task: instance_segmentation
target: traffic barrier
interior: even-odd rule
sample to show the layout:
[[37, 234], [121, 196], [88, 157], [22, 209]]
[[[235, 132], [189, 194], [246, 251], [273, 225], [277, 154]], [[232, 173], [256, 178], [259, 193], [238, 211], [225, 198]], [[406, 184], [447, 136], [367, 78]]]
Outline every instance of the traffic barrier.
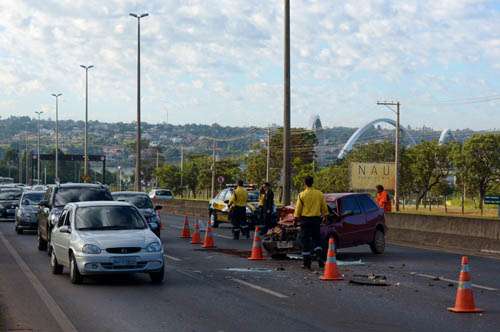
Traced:
[[461, 271], [460, 271], [458, 288], [457, 290], [455, 303], [454, 307], [448, 308], [449, 311], [457, 313], [478, 313], [483, 312], [483, 310], [475, 307], [475, 304], [471, 285], [471, 281], [469, 264], [467, 256], [463, 256], [461, 262]]
[[253, 244], [252, 243], [252, 247], [251, 256], [247, 259], [252, 260], [264, 260], [263, 253], [262, 243], [259, 233], [260, 235], [260, 229], [257, 225], [257, 227], [255, 227]]
[[194, 228], [194, 232], [193, 232], [191, 240], [191, 244], [202, 244], [200, 233], [200, 229], [199, 222], [200, 221], [196, 220]]
[[332, 236], [329, 240], [327, 256], [324, 272], [323, 276], [319, 279], [326, 281], [332, 281], [343, 280], [343, 278], [337, 267], [335, 249], [335, 243], [333, 238]]
[[189, 223], [188, 218], [189, 217], [185, 216], [184, 223], [184, 225], [181, 232], [181, 238], [191, 238], [190, 231]]
[[210, 248], [215, 248], [214, 239], [213, 240], [212, 230], [211, 226], [208, 224], [207, 226], [203, 244], [202, 247], [207, 249]]

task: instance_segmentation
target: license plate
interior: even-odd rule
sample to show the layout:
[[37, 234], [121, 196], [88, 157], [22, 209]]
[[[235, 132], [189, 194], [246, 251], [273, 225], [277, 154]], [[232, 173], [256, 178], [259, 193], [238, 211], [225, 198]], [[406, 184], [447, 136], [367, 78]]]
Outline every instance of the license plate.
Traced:
[[278, 242], [277, 243], [277, 248], [282, 249], [287, 249], [292, 248], [294, 247], [294, 243], [291, 241], [280, 241]]
[[119, 266], [125, 266], [132, 265], [136, 265], [136, 258], [134, 257], [116, 257], [114, 258], [113, 259], [113, 264]]

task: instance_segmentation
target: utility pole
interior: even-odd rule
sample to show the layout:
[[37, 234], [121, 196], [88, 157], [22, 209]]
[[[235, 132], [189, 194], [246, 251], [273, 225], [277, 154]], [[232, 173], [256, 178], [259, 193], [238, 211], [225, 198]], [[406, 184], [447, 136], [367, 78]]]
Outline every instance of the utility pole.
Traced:
[[212, 171], [211, 188], [211, 197], [212, 199], [215, 195], [215, 173], [216, 175], [215, 168], [216, 150], [216, 142], [214, 138], [213, 143], [213, 147], [212, 164], [212, 168], [211, 166]]
[[17, 145], [18, 154], [17, 152], [18, 158], [19, 169], [18, 176], [18, 182], [21, 183], [22, 183], [23, 167], [22, 159], [21, 154], [21, 149], [19, 141]]
[[58, 170], [59, 166], [58, 158], [59, 144], [59, 140], [58, 119], [58, 98], [63, 94], [59, 93], [57, 94], [52, 94], [52, 96], [54, 96], [56, 100], [56, 106], [55, 111], [56, 109], [55, 116], [55, 138], [56, 142], [55, 147], [55, 182], [57, 183], [59, 180]]
[[[159, 166], [159, 147], [157, 147], [156, 152], [156, 172], [158, 172]], [[156, 185], [156, 187], [159, 187], [159, 179], [157, 174], [155, 179]]]
[[37, 184], [40, 184], [41, 180], [40, 181], [41, 176], [41, 172], [40, 153], [40, 123], [41, 119], [40, 118], [43, 113], [43, 111], [35, 111], [35, 112], [38, 116], [37, 133], [38, 131], [37, 138]]
[[266, 163], [266, 182], [269, 182], [270, 174], [270, 147], [271, 131], [270, 126], [267, 131], [267, 144]]
[[290, 204], [291, 198], [291, 176], [290, 153], [290, 122], [291, 110], [290, 75], [290, 0], [284, 0], [284, 76], [284, 119], [283, 142], [283, 203], [285, 206]]
[[[396, 114], [396, 127], [395, 150], [395, 185], [394, 192], [395, 208], [398, 213], [400, 211], [399, 200], [399, 176], [400, 172], [399, 167], [400, 169], [400, 102], [398, 101], [396, 102], [377, 102], [377, 105], [382, 105], [387, 107]], [[389, 107], [391, 106], [396, 106], [396, 111]]]
[[135, 177], [134, 186], [136, 191], [141, 191], [141, 104], [140, 97], [141, 99], [140, 80], [140, 19], [149, 15], [148, 13], [139, 14], [131, 13], [129, 15], [137, 19], [137, 77], [137, 119], [136, 150], [136, 154]]
[[93, 65], [85, 66], [86, 65], [81, 65], [79, 66], [86, 70], [85, 71], [86, 76], [85, 77], [85, 118], [84, 139], [84, 174], [85, 182], [87, 182], [88, 178], [88, 70], [94, 67]]
[[26, 176], [26, 185], [29, 185], [29, 160], [30, 158], [28, 156], [28, 143], [29, 145], [28, 139], [29, 141], [28, 135], [28, 131], [26, 131], [26, 135], [25, 156], [26, 172], [25, 170]]
[[181, 152], [180, 169], [180, 184], [182, 192], [181, 193], [181, 198], [184, 192], [183, 187], [183, 173], [184, 155], [184, 149], [182, 145], [181, 148]]
[[122, 186], [121, 171], [121, 166], [118, 166], [118, 191], [122, 191]]

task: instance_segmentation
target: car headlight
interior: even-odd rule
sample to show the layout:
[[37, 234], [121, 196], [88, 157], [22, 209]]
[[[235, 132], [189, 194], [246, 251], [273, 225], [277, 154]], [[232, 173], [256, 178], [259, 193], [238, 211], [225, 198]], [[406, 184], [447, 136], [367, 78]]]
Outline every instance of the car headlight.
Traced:
[[252, 214], [252, 211], [247, 205], [246, 210], [246, 214], [249, 215], [247, 214]]
[[158, 242], [152, 242], [146, 247], [146, 251], [149, 252], [157, 252], [161, 251], [162, 248], [160, 243]]
[[82, 248], [82, 252], [88, 254], [99, 254], [101, 253], [101, 249], [96, 245], [92, 244], [85, 244]]

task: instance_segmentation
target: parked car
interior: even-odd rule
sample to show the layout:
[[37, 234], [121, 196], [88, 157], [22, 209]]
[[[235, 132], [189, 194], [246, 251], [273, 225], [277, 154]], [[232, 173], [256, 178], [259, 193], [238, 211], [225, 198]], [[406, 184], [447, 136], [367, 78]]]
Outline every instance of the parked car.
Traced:
[[15, 220], [15, 216], [16, 210], [19, 205], [19, 201], [22, 195], [23, 191], [19, 188], [8, 187], [0, 188], [0, 218], [11, 220]]
[[174, 196], [171, 190], [167, 189], [152, 189], [149, 193], [149, 197], [154, 200], [173, 200], [174, 198]]
[[93, 201], [112, 201], [113, 199], [109, 190], [106, 186], [99, 184], [70, 183], [50, 186], [45, 194], [44, 198], [40, 203], [40, 208], [37, 214], [38, 225], [37, 240], [39, 250], [46, 250], [51, 239], [51, 231], [55, 223], [58, 219], [65, 205], [72, 202]]
[[164, 278], [164, 264], [163, 247], [161, 241], [148, 227], [145, 220], [136, 207], [129, 203], [123, 202], [103, 202], [92, 202], [70, 203], [65, 206], [52, 232], [50, 265], [53, 274], [61, 274], [65, 266], [69, 268], [71, 282], [77, 284], [83, 282], [83, 277], [89, 275], [121, 273], [148, 273], [153, 283], [161, 283]]
[[[228, 204], [235, 187], [234, 185], [228, 185], [228, 187], [219, 192], [209, 203], [208, 210], [211, 226], [217, 228], [221, 222], [224, 223], [229, 222], [229, 213]], [[260, 222], [259, 217], [260, 212], [258, 208], [259, 198], [259, 191], [252, 186], [247, 186], [248, 197], [246, 209], [247, 219], [248, 222], [252, 228]], [[277, 218], [276, 209], [273, 213], [273, 218]]]
[[27, 191], [22, 194], [19, 206], [16, 211], [15, 218], [15, 229], [18, 234], [22, 234], [24, 230], [37, 230], [37, 215], [39, 204], [42, 200], [44, 196], [45, 192], [43, 191]]
[[[368, 244], [374, 254], [382, 254], [385, 249], [385, 235], [387, 231], [383, 209], [379, 208], [368, 194], [358, 193], [340, 193], [338, 194], [326, 194], [325, 198], [329, 209], [329, 215], [326, 223], [321, 225], [321, 239], [325, 254], [328, 247], [328, 239], [332, 236], [335, 240], [336, 248], [345, 248]], [[290, 253], [297, 253], [301, 251], [299, 236], [299, 227], [294, 225], [293, 220], [294, 206], [288, 206], [281, 209], [280, 214], [280, 220], [277, 226], [266, 234], [263, 240], [263, 247], [274, 257], [280, 257]]]
[[157, 213], [157, 211], [161, 210], [163, 206], [153, 206], [153, 203], [150, 197], [146, 194], [142, 192], [127, 192], [124, 191], [120, 192], [113, 192], [112, 195], [115, 201], [123, 201], [128, 202], [132, 204], [137, 207], [146, 220], [151, 230], [160, 238], [161, 222], [160, 216]]

